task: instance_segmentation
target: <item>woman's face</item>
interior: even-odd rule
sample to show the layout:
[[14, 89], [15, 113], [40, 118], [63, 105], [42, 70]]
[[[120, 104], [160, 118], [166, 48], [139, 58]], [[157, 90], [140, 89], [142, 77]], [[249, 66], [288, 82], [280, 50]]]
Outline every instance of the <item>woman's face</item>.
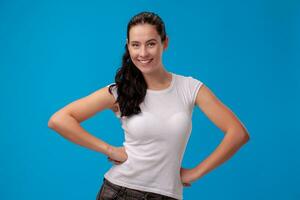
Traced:
[[131, 59], [137, 68], [143, 73], [150, 73], [154, 71], [162, 69], [162, 55], [163, 51], [167, 48], [168, 42], [168, 37], [162, 44], [160, 36], [156, 30], [155, 25], [145, 24], [139, 24], [130, 28], [129, 35], [129, 40], [127, 43], [128, 48]]

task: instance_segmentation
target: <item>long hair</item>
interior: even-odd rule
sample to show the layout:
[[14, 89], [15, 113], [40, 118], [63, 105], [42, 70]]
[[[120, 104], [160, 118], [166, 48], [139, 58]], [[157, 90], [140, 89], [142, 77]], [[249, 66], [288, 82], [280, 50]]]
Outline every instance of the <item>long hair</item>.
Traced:
[[[121, 67], [117, 71], [115, 78], [115, 84], [109, 85], [109, 91], [112, 95], [112, 87], [117, 87], [117, 92], [118, 96], [115, 103], [119, 103], [121, 117], [126, 116], [128, 117], [134, 114], [137, 114], [141, 112], [140, 105], [144, 100], [147, 90], [147, 84], [145, 80], [141, 71], [135, 66], [130, 57], [127, 44], [125, 46], [125, 52], [122, 57], [122, 63]], [[127, 38], [129, 42], [129, 32], [132, 27], [139, 24], [146, 24], [154, 25], [157, 31], [160, 36], [162, 42], [166, 41], [166, 34], [164, 22], [162, 20], [158, 15], [152, 12], [142, 12], [132, 17], [127, 26]]]

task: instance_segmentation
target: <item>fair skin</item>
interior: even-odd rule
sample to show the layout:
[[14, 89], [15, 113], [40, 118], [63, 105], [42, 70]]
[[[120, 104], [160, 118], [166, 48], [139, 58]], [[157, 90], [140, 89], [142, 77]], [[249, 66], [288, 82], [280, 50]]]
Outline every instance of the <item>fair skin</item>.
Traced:
[[181, 169], [181, 177], [183, 183], [190, 183], [202, 177], [210, 171], [223, 163], [235, 154], [236, 151], [250, 139], [249, 135], [246, 129], [234, 113], [219, 100], [207, 86], [203, 85], [197, 94], [195, 103], [210, 120], [222, 131], [225, 135], [222, 141], [215, 150], [205, 160], [200, 163], [195, 167], [191, 169]]
[[[67, 139], [77, 144], [104, 154], [115, 164], [120, 164], [127, 160], [128, 156], [124, 147], [115, 147], [94, 136], [81, 127], [80, 123], [92, 117], [97, 113], [107, 109], [115, 110], [118, 109], [118, 104], [115, 104], [115, 98], [109, 93], [108, 87], [104, 87], [96, 91], [67, 105], [52, 115], [47, 125]], [[184, 186], [190, 186], [192, 182], [202, 177], [210, 171], [220, 165], [233, 156], [236, 151], [249, 140], [249, 135], [246, 129], [232, 111], [223, 104], [213, 93], [207, 86], [203, 85], [197, 94], [195, 103], [203, 112], [224, 134], [224, 138], [215, 151], [195, 167], [191, 169], [181, 168], [180, 172], [182, 182]], [[143, 74], [149, 89], [160, 90], [169, 86], [171, 79], [170, 73], [166, 71], [162, 63], [162, 57], [163, 51], [168, 47], [168, 37], [163, 43], [154, 26], [147, 24], [133, 26], [130, 30], [127, 43], [130, 56], [133, 62]]]
[[162, 43], [160, 35], [156, 32], [155, 26], [147, 24], [141, 24], [134, 26], [130, 29], [129, 36], [129, 40], [127, 40], [127, 44], [131, 59], [135, 65], [142, 73], [148, 86], [148, 89], [162, 89], [168, 87], [171, 81], [171, 74], [167, 72], [163, 65], [162, 60], [163, 51], [167, 49], [168, 45], [168, 37]]

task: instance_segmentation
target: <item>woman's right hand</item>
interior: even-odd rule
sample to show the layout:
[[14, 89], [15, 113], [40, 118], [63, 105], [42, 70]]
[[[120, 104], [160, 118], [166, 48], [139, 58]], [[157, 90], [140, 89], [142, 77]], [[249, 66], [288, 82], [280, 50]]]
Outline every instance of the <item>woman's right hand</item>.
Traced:
[[120, 147], [117, 147], [111, 146], [109, 147], [108, 160], [110, 161], [117, 165], [122, 163], [126, 161], [128, 157], [128, 155], [127, 154], [124, 146]]

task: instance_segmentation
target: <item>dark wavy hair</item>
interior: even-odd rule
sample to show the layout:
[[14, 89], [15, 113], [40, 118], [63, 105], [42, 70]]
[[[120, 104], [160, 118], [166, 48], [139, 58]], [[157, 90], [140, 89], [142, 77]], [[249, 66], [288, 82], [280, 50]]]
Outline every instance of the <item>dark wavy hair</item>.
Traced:
[[[147, 84], [143, 76], [141, 71], [136, 67], [132, 61], [126, 43], [125, 48], [125, 52], [122, 57], [122, 64], [120, 68], [119, 67], [115, 76], [115, 83], [109, 86], [109, 91], [112, 95], [112, 87], [117, 86], [117, 92], [118, 96], [115, 103], [119, 103], [121, 117], [126, 116], [128, 117], [134, 114], [137, 114], [141, 112], [140, 105], [144, 100], [147, 90]], [[164, 22], [162, 20], [158, 15], [152, 12], [142, 12], [132, 17], [127, 26], [127, 38], [129, 42], [129, 32], [132, 27], [139, 24], [147, 24], [154, 25], [157, 31], [160, 36], [162, 42], [166, 41], [166, 34]]]

